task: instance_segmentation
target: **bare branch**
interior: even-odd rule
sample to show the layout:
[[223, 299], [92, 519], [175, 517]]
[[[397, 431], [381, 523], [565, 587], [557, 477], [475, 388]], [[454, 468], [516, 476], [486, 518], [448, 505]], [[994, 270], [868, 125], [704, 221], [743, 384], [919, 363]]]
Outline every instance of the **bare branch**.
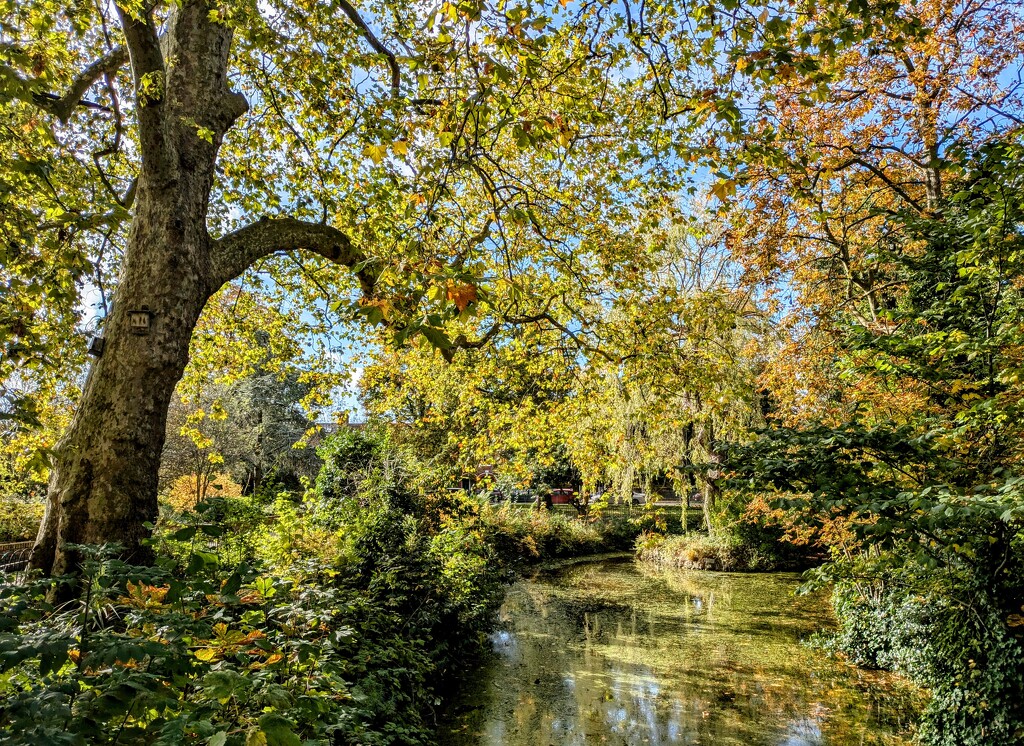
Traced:
[[88, 89], [102, 77], [114, 73], [125, 64], [128, 58], [128, 52], [124, 47], [118, 46], [92, 63], [76, 76], [66, 93], [60, 98], [52, 97], [52, 94], [39, 94], [36, 98], [38, 105], [57, 116], [63, 123], [67, 123], [74, 109], [79, 105], [107, 110], [96, 103], [82, 100]]
[[347, 235], [334, 227], [323, 224], [312, 223], [288, 217], [265, 218], [224, 236], [214, 243], [212, 255], [214, 280], [218, 287], [238, 277], [258, 260], [274, 254], [303, 250], [318, 254], [333, 262], [351, 268], [358, 279], [364, 295], [368, 297], [372, 295], [379, 274], [368, 266], [368, 261], [361, 251], [355, 248]]
[[379, 54], [383, 55], [387, 60], [391, 73], [392, 80], [391, 85], [394, 94], [397, 98], [400, 89], [401, 75], [396, 56], [379, 40], [354, 7], [346, 0], [338, 0], [342, 9], [354, 25], [358, 28], [372, 48]]
[[460, 349], [478, 349], [487, 345], [506, 326], [518, 326], [546, 322], [570, 339], [577, 349], [592, 354], [597, 355], [614, 364], [622, 363], [622, 359], [612, 356], [605, 350], [588, 342], [564, 324], [560, 322], [551, 315], [549, 308], [554, 298], [550, 298], [544, 309], [536, 314], [504, 317], [496, 321], [491, 326], [482, 336], [472, 340], [468, 339], [464, 334], [460, 334], [453, 340], [450, 348], [440, 352], [447, 362], [451, 362], [456, 351]]

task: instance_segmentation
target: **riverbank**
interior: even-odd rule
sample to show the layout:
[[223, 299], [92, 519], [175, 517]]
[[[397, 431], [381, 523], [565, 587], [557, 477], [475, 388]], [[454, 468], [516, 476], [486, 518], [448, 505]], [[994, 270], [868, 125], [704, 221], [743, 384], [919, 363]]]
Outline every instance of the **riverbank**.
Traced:
[[85, 584], [91, 592], [60, 610], [45, 606], [46, 582], [15, 584], [0, 594], [0, 713], [5, 743], [33, 746], [42, 743], [141, 745], [156, 742], [194, 746], [308, 742], [391, 746], [435, 743], [436, 711], [471, 662], [478, 660], [509, 583], [525, 571], [572, 563], [578, 556], [629, 549], [639, 529], [623, 514], [588, 523], [569, 516], [491, 506], [460, 495], [419, 495], [399, 484], [341, 499], [310, 492], [300, 500], [284, 495], [268, 505], [255, 496], [211, 500], [187, 512], [164, 514], [155, 537], [156, 566], [129, 566], [118, 560], [114, 548], [87, 548]]
[[635, 549], [637, 559], [646, 564], [666, 569], [722, 571], [789, 571], [806, 569], [816, 564], [816, 559], [806, 548], [778, 542], [754, 542], [736, 534], [723, 532], [711, 535], [701, 532], [691, 532], [686, 534], [670, 535], [647, 533], [638, 538]]

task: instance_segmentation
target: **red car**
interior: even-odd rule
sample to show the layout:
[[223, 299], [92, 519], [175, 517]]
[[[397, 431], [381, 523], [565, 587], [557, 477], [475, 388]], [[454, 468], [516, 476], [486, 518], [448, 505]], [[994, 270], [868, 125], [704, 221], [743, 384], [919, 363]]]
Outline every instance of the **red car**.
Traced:
[[565, 489], [554, 489], [551, 493], [551, 500], [552, 504], [571, 504], [574, 492], [570, 487]]

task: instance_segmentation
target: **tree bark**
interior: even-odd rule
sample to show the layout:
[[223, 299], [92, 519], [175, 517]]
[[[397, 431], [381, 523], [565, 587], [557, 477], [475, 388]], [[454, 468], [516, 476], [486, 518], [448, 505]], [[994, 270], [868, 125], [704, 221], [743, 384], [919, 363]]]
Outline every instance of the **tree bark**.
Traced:
[[[29, 564], [48, 575], [77, 574], [79, 559], [74, 544], [121, 544], [124, 557], [135, 562], [148, 562], [151, 553], [144, 543], [157, 516], [157, 482], [170, 399], [187, 363], [191, 335], [208, 299], [225, 283], [237, 277], [258, 258], [279, 251], [309, 250], [357, 268], [364, 292], [371, 292], [374, 276], [343, 233], [327, 225], [312, 225], [288, 218], [266, 219], [215, 242], [207, 231], [207, 215], [218, 149], [226, 132], [248, 108], [243, 97], [229, 89], [227, 75], [232, 29], [210, 19], [206, 2], [185, 2], [172, 11], [165, 38], [159, 40], [152, 17], [134, 17], [122, 11], [121, 22], [135, 77], [141, 163], [134, 212], [113, 311], [104, 324], [105, 348], [90, 370], [73, 423], [55, 448], [45, 514]], [[151, 325], [145, 334], [136, 333], [129, 324], [132, 311], [149, 310]]]
[[705, 429], [704, 435], [706, 439], [707, 461], [709, 467], [714, 464], [714, 468], [709, 468], [704, 478], [704, 492], [703, 511], [706, 528], [709, 534], [713, 534], [715, 530], [713, 515], [721, 489], [718, 483], [720, 476], [717, 467], [723, 460], [716, 439], [714, 420], [712, 419]]

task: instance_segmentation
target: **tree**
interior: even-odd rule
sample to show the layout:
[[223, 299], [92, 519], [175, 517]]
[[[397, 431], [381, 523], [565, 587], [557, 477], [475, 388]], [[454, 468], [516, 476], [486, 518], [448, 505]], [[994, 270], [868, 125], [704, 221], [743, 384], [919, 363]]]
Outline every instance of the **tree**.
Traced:
[[[371, 20], [349, 3], [241, 2], [222, 7], [203, 0], [127, 2], [111, 6], [4, 1], [0, 97], [13, 122], [0, 135], [6, 158], [3, 184], [7, 297], [26, 317], [3, 320], [21, 358], [40, 360], [57, 339], [71, 340], [83, 290], [97, 290], [104, 300], [103, 355], [93, 363], [74, 421], [55, 450], [47, 512], [32, 564], [49, 573], [75, 569], [64, 544], [119, 539], [135, 555], [155, 510], [156, 475], [168, 401], [187, 361], [189, 336], [206, 302], [224, 285], [257, 264], [282, 276], [299, 271], [336, 299], [336, 308], [389, 326], [398, 344], [422, 334], [443, 350], [487, 344], [510, 321], [553, 321], [567, 277], [576, 283], [593, 265], [616, 265], [630, 250], [629, 234], [674, 198], [682, 163], [703, 159], [700, 131], [737, 133], [743, 90], [701, 66], [738, 58], [738, 48], [767, 45], [757, 69], [764, 72], [837, 29], [845, 42], [872, 29], [841, 7], [816, 28], [802, 22], [795, 45], [785, 37], [799, 15], [757, 1], [721, 14], [712, 3], [689, 9], [669, 2], [658, 6], [442, 4], [425, 15], [420, 7], [376, 1]], [[443, 323], [467, 312], [491, 321], [480, 338], [446, 336]], [[320, 267], [306, 267], [309, 253], [348, 269], [324, 285]], [[541, 298], [520, 275], [557, 278]], [[348, 303], [353, 274], [364, 296], [362, 303]], [[41, 335], [42, 320], [60, 325], [58, 334]], [[886, 12], [867, 3], [864, 16]]]
[[816, 577], [834, 584], [845, 650], [876, 665], [896, 666], [933, 690], [920, 733], [926, 744], [981, 743], [1019, 739], [1022, 652], [1016, 614], [1020, 606], [1020, 519], [1018, 406], [1020, 245], [1021, 21], [1020, 5], [942, 2], [902, 6], [897, 13], [915, 32], [907, 35], [888, 27], [828, 63], [831, 85], [818, 91], [796, 65], [789, 79], [770, 80], [750, 122], [761, 138], [734, 152], [741, 165], [725, 190], [732, 253], [747, 269], [747, 279], [778, 299], [782, 342], [766, 362], [762, 379], [777, 405], [761, 438], [731, 450], [726, 463], [736, 489], [750, 492], [833, 552]]
[[[771, 495], [775, 505], [825, 538], [833, 550], [832, 561], [818, 571], [819, 578], [837, 583], [845, 610], [862, 605], [868, 615], [846, 633], [863, 639], [857, 654], [891, 648], [890, 660], [933, 690], [921, 733], [927, 744], [1013, 742], [1022, 725], [1020, 705], [1024, 652], [1020, 637], [1024, 521], [1021, 464], [1022, 275], [1024, 148], [1018, 142], [990, 144], [963, 166], [968, 178], [947, 181], [957, 197], [942, 204], [942, 218], [904, 215], [907, 246], [895, 255], [886, 280], [899, 289], [887, 330], [879, 331], [850, 318], [841, 326], [833, 364], [844, 395], [819, 417], [812, 410], [795, 427], [775, 423], [760, 439], [733, 450], [728, 460], [737, 487]], [[896, 599], [886, 610], [879, 599]]]
[[[881, 326], [894, 295], [884, 279], [886, 249], [899, 242], [900, 216], [907, 211], [927, 216], [943, 209], [944, 182], [958, 178], [962, 152], [972, 152], [1024, 123], [1024, 89], [1015, 77], [1024, 57], [1020, 34], [1021, 10], [1015, 3], [933, 0], [898, 8], [895, 20], [877, 24], [872, 38], [810, 68], [795, 64], [783, 75], [764, 71], [760, 94], [750, 103], [744, 135], [730, 156], [735, 178], [721, 188], [735, 195], [726, 199], [732, 255], [748, 269], [750, 278], [779, 286], [778, 295], [800, 294], [787, 319], [799, 335], [840, 308], [869, 326]], [[739, 59], [737, 65], [748, 70], [759, 63], [755, 52]], [[824, 357], [829, 355], [827, 339], [817, 339]], [[814, 84], [824, 74], [828, 85]], [[794, 381], [791, 369], [782, 374]]]
[[[210, 297], [255, 264], [304, 263], [300, 252], [317, 255], [352, 272], [366, 300], [352, 309], [374, 322], [387, 321], [401, 341], [422, 333], [447, 348], [436, 315], [416, 311], [423, 301], [456, 315], [485, 294], [474, 283], [487, 266], [572, 266], [565, 247], [602, 239], [607, 252], [632, 206], [668, 183], [654, 152], [623, 138], [630, 120], [642, 128], [648, 102], [636, 80], [613, 85], [602, 72], [629, 66], [616, 35], [620, 22], [589, 6], [577, 10], [441, 6], [424, 24], [416, 9], [380, 4], [374, 26], [347, 2], [311, 7], [290, 3], [127, 2], [114, 8], [75, 3], [62, 12], [48, 0], [4, 7], [2, 98], [16, 126], [3, 134], [12, 167], [5, 176], [15, 236], [7, 248], [15, 275], [36, 278], [49, 257], [60, 275], [64, 296], [28, 281], [17, 293], [64, 310], [69, 331], [84, 277], [107, 290], [114, 301], [102, 323], [103, 353], [91, 366], [74, 420], [54, 451], [46, 515], [31, 562], [46, 573], [74, 572], [76, 560], [65, 544], [119, 542], [138, 560], [147, 523], [155, 518], [157, 474], [170, 397], [187, 361], [191, 332]], [[607, 175], [609, 149], [623, 165], [646, 170], [652, 189], [622, 192]], [[499, 286], [489, 309], [496, 317], [523, 303]], [[401, 58], [381, 38], [398, 40]]]
[[[688, 215], [675, 215], [638, 255], [636, 266], [625, 278], [616, 274], [609, 279], [619, 285], [615, 300], [596, 326], [605, 355], [595, 360], [592, 367], [592, 396], [579, 399], [583, 411], [568, 446], [590, 479], [608, 479], [626, 499], [640, 486], [650, 494], [654, 477], [668, 476], [681, 494], [688, 494], [699, 479], [704, 490], [708, 529], [717, 492], [715, 466], [723, 443], [741, 437], [760, 420], [756, 388], [765, 312], [750, 289], [741, 283], [740, 267], [731, 259], [722, 230], [706, 210], [698, 208]], [[603, 446], [594, 449], [586, 431], [598, 433]]]
[[529, 325], [518, 328], [515, 335], [485, 348], [459, 351], [448, 363], [427, 345], [403, 350], [380, 351], [370, 357], [361, 380], [362, 400], [371, 416], [394, 426], [396, 439], [411, 444], [423, 464], [433, 464], [447, 487], [466, 475], [474, 475], [482, 465], [494, 465], [502, 477], [524, 486], [538, 483], [542, 471], [555, 468], [563, 453], [567, 399], [574, 394], [575, 364], [571, 356], [566, 360], [558, 331]]
[[226, 469], [247, 491], [257, 490], [267, 475], [273, 473], [297, 487], [299, 475], [314, 476], [319, 463], [312, 448], [301, 447], [312, 432], [319, 409], [330, 402], [330, 392], [344, 378], [331, 352], [309, 338], [322, 330], [314, 318], [312, 330], [305, 329], [310, 320], [299, 320], [276, 305], [265, 293], [255, 293], [234, 285], [226, 288], [208, 304], [191, 341], [190, 361], [172, 399], [160, 474], [161, 487], [178, 476]]

